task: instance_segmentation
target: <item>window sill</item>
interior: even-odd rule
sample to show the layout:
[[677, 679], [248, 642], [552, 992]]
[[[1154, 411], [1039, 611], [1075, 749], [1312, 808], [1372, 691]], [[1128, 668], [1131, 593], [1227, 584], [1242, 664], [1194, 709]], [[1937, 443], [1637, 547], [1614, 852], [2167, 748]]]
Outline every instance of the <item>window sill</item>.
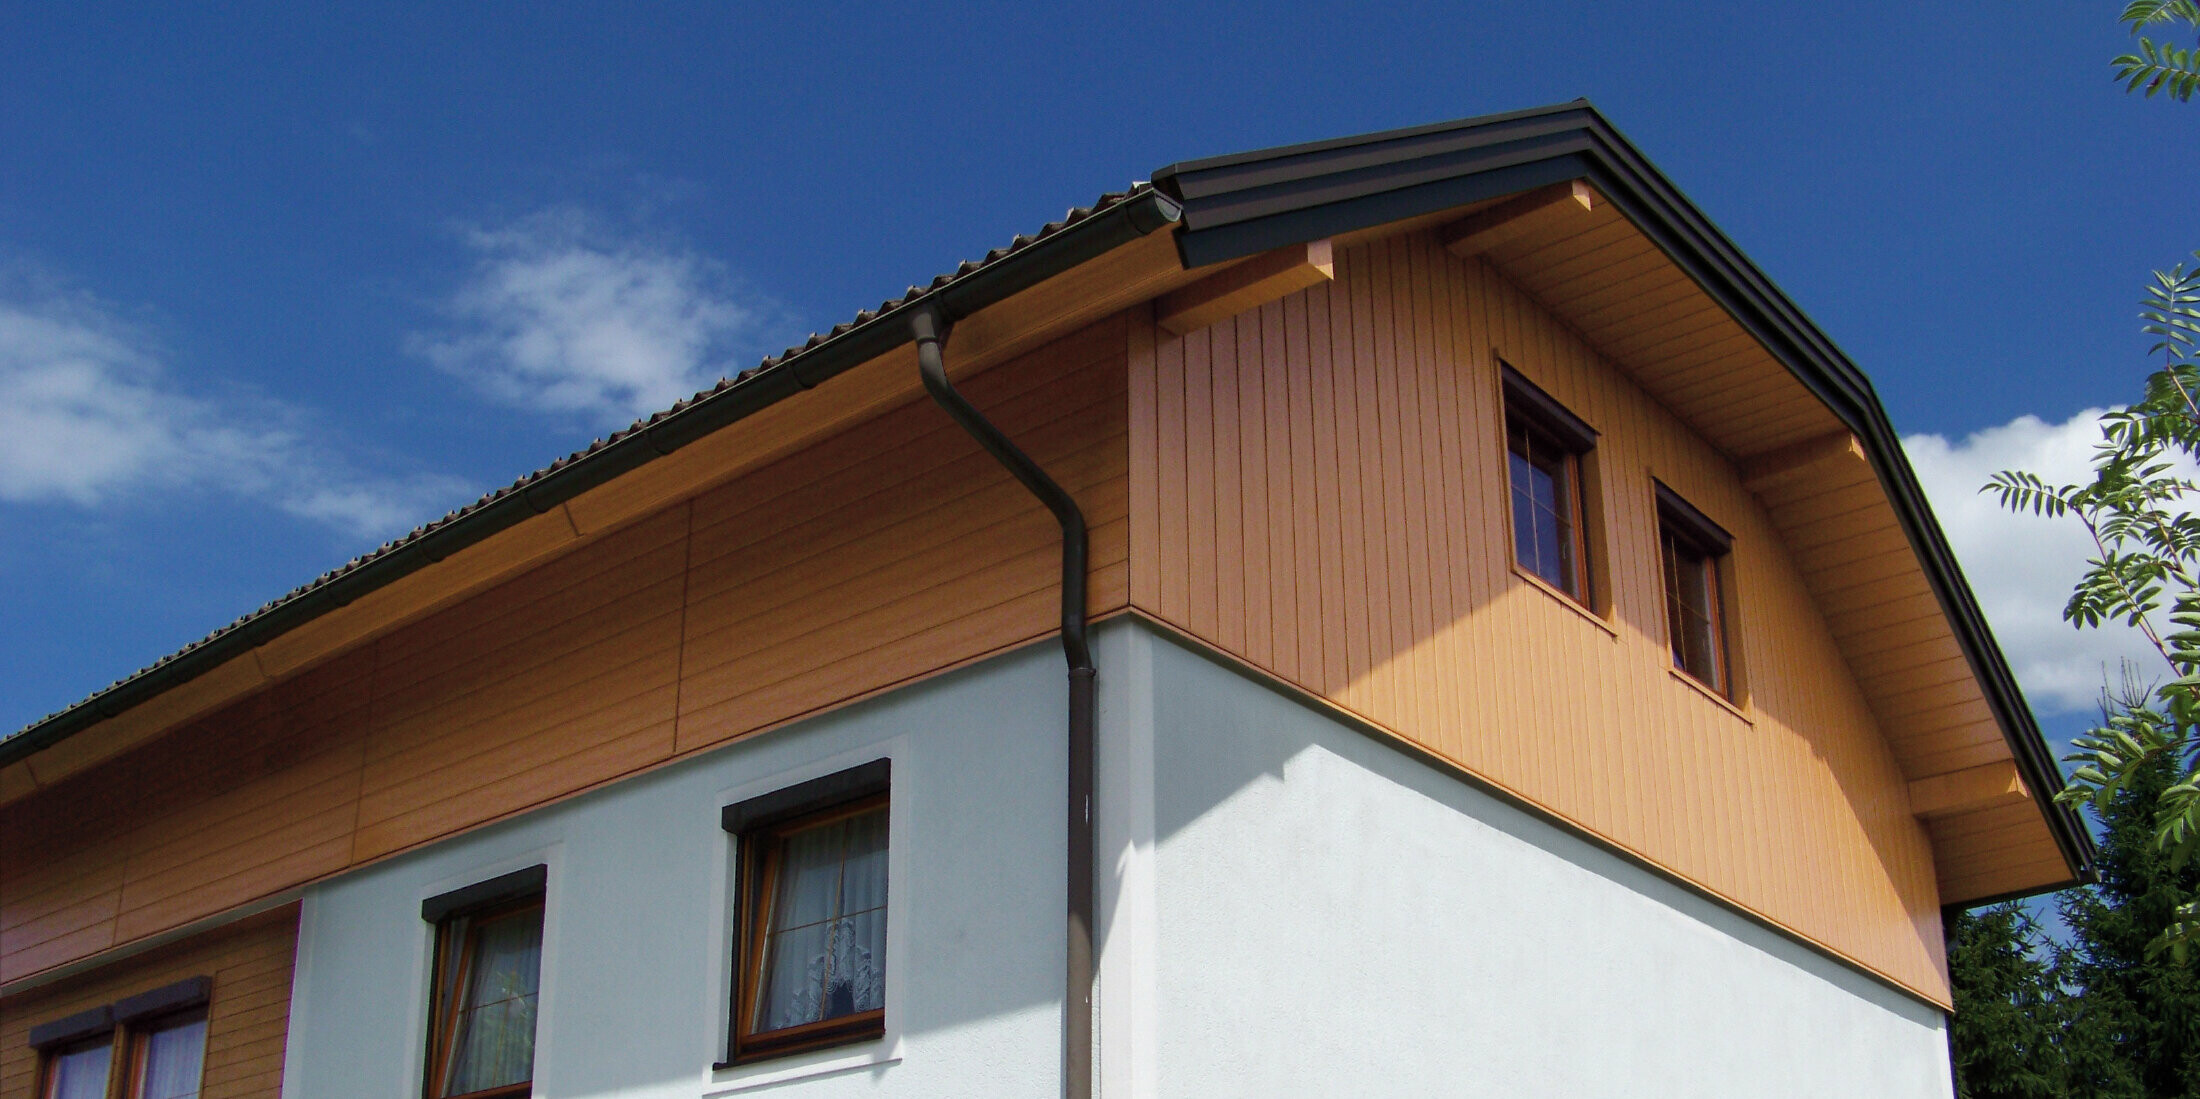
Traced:
[[1545, 594], [1579, 617], [1600, 629], [1615, 639], [1619, 637], [1617, 628], [1572, 596], [1515, 563], [1511, 567], [1513, 574], [1533, 588]]
[[722, 1062], [712, 1065], [709, 1086], [702, 1094], [702, 1099], [740, 1094], [801, 1080], [883, 1068], [902, 1061], [900, 1038], [891, 1033], [820, 1048], [734, 1063]]
[[1671, 676], [1706, 699], [1719, 706], [1746, 724], [1754, 726], [1755, 721], [1740, 705], [1715, 691], [1692, 675], [1677, 668], [1668, 667], [1668, 671]]

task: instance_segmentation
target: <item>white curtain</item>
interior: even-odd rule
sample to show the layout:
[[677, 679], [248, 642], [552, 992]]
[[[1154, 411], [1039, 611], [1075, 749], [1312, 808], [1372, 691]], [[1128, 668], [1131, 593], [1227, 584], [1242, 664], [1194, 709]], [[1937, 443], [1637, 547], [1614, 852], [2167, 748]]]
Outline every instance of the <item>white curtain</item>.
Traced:
[[107, 1088], [109, 1065], [112, 1054], [112, 1045], [101, 1045], [61, 1055], [53, 1060], [50, 1067], [53, 1099], [104, 1099]]
[[882, 1008], [884, 1003], [887, 811], [883, 808], [788, 836], [782, 854], [780, 879], [769, 925], [764, 977], [759, 991], [758, 1030], [774, 1030]]
[[542, 912], [535, 909], [482, 923], [475, 930], [475, 952], [468, 985], [461, 993], [458, 1032], [445, 1078], [444, 1094], [455, 1095], [531, 1080], [541, 946]]
[[205, 1019], [196, 1020], [156, 1030], [146, 1035], [145, 1055], [142, 1064], [137, 1095], [141, 1099], [197, 1099], [201, 1085], [206, 1029]]

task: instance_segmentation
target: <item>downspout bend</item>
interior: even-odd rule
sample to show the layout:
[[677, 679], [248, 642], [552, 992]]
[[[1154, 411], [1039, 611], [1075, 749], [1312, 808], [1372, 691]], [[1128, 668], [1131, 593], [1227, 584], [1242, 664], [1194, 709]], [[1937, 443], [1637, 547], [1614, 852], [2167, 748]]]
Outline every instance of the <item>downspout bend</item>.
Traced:
[[911, 332], [916, 344], [921, 382], [937, 404], [1051, 511], [1062, 531], [1061, 620], [1062, 644], [1068, 668], [1067, 865], [1067, 923], [1062, 1065], [1064, 1099], [1087, 1099], [1092, 1093], [1092, 1044], [1095, 961], [1093, 931], [1096, 907], [1096, 839], [1094, 817], [1096, 770], [1096, 674], [1087, 634], [1088, 537], [1086, 520], [1074, 497], [959, 392], [945, 375], [944, 349], [952, 323], [936, 305], [927, 305], [911, 315]]

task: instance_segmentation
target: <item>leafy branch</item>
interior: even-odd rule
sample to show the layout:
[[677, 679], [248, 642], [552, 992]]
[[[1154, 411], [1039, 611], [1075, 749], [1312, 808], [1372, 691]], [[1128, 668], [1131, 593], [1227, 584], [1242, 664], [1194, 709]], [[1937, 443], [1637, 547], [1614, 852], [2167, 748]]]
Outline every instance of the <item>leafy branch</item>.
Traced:
[[[2181, 776], [2154, 801], [2154, 842], [2176, 869], [2200, 858], [2200, 770], [2195, 770], [2200, 728], [2200, 522], [2186, 502], [2200, 493], [2200, 483], [2178, 472], [2200, 462], [2200, 269], [2180, 266], [2156, 273], [2141, 304], [2142, 331], [2156, 339], [2147, 353], [2162, 356], [2162, 367], [2147, 379], [2142, 401], [2103, 416], [2089, 482], [2056, 485], [2026, 471], [1997, 472], [1982, 489], [2009, 510], [2082, 523], [2097, 548], [2064, 608], [2064, 618], [2082, 629], [2116, 622], [2141, 630], [2161, 656], [2169, 678], [2151, 691], [2126, 692], [2098, 727], [2074, 741], [2073, 773], [2059, 799], [2103, 813], [2148, 765], [2166, 759]], [[2148, 950], [2168, 950], [2182, 963], [2189, 948], [2200, 943], [2200, 900], [2183, 903], [2170, 927]], [[2127, 22], [2143, 6], [2200, 22], [2194, 0], [2168, 0], [2127, 7]]]
[[2127, 92], [2143, 89], [2147, 98], [2163, 92], [2180, 101], [2189, 101], [2200, 86], [2200, 49], [2176, 46], [2167, 41], [2156, 42], [2141, 32], [2154, 25], [2179, 23], [2200, 31], [2200, 4], [2192, 0], [2131, 0], [2119, 17], [2137, 41], [2137, 52], [2120, 55], [2111, 61]]

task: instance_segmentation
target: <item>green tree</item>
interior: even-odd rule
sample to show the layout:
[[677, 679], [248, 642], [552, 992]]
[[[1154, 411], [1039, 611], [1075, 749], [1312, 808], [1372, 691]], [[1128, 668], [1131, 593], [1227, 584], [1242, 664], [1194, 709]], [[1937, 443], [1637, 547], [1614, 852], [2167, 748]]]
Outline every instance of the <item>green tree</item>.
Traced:
[[2180, 101], [2190, 101], [2200, 83], [2200, 49], [2178, 47], [2166, 41], [2156, 42], [2145, 35], [2148, 30], [2160, 24], [2182, 24], [2189, 30], [2200, 31], [2200, 4], [2192, 0], [2131, 0], [2119, 16], [2137, 41], [2137, 52], [2120, 56], [2111, 61], [2128, 92], [2142, 89], [2149, 98], [2162, 91]]
[[[2200, 721], [2200, 524], [2185, 503], [2200, 487], [2182, 472], [2200, 458], [2200, 287], [2200, 273], [2181, 265], [2155, 274], [2142, 303], [2142, 331], [2155, 340], [2148, 354], [2162, 356], [2161, 368], [2145, 379], [2141, 401], [2104, 417], [2090, 483], [2051, 486], [2032, 473], [2005, 470], [1984, 487], [2012, 509], [2081, 521], [2098, 549], [2064, 610], [2064, 617], [2083, 629], [2117, 621], [2143, 631], [2161, 657], [2168, 677], [2152, 694], [2107, 710], [2103, 724], [2075, 742], [2077, 768], [2061, 798], [2072, 804], [2088, 804], [2104, 819], [2136, 776], [2167, 770], [2174, 779], [2158, 786], [2146, 808], [2155, 844], [2176, 871], [2200, 857], [2200, 777], [2194, 732]], [[2200, 51], [2147, 37], [2158, 26], [2200, 33], [2200, 0], [2130, 0], [2119, 17], [2139, 46], [2111, 63], [2127, 90], [2188, 101], [2200, 87]], [[2188, 894], [2148, 946], [2182, 962], [2200, 937], [2200, 906]]]
[[2172, 757], [2157, 754], [2137, 766], [2097, 815], [2102, 834], [2099, 885], [2066, 891], [2058, 903], [2073, 940], [2056, 977], [2075, 992], [2064, 1001], [2061, 1022], [2066, 1029], [2066, 1059], [2071, 1080], [2083, 1082], [2080, 1094], [2117, 1097], [2200, 1096], [2200, 974], [2186, 964], [2166, 964], [2159, 951], [2149, 951], [2200, 887], [2200, 865], [2179, 864], [2155, 843], [2155, 803], [2180, 778]]
[[2063, 1034], [2064, 998], [2055, 978], [2055, 948], [2021, 904], [2010, 903], [1956, 914], [1948, 926], [1948, 951], [1955, 1006], [1950, 1034], [1951, 1052], [1960, 1099], [2050, 1099], [2071, 1094]]
[[[2064, 617], [2082, 629], [2120, 622], [2143, 632], [2161, 658], [2168, 678], [2150, 693], [2140, 689], [2105, 711], [2103, 724], [2074, 741], [2076, 768], [2061, 799], [2090, 806], [2105, 821], [2113, 810], [2142, 812], [2151, 827], [2151, 840], [2173, 871], [2188, 868], [2200, 854], [2200, 773], [2195, 772], [2195, 728], [2200, 725], [2200, 521], [2186, 504], [2200, 485], [2181, 472], [2200, 460], [2200, 275], [2181, 266], [2155, 275], [2142, 304], [2143, 331], [2156, 339], [2149, 353], [2164, 356], [2164, 366], [2147, 378], [2140, 402], [2104, 415], [2090, 483], [2053, 485], [2026, 471], [2003, 471], [1984, 487], [2012, 509], [2082, 522], [2098, 550], [2065, 607]], [[2149, 944], [2149, 950], [2167, 950], [2180, 964], [2200, 935], [2200, 906], [2188, 894]], [[2172, 776], [2139, 804], [2123, 797], [2137, 778], [2160, 770]]]

